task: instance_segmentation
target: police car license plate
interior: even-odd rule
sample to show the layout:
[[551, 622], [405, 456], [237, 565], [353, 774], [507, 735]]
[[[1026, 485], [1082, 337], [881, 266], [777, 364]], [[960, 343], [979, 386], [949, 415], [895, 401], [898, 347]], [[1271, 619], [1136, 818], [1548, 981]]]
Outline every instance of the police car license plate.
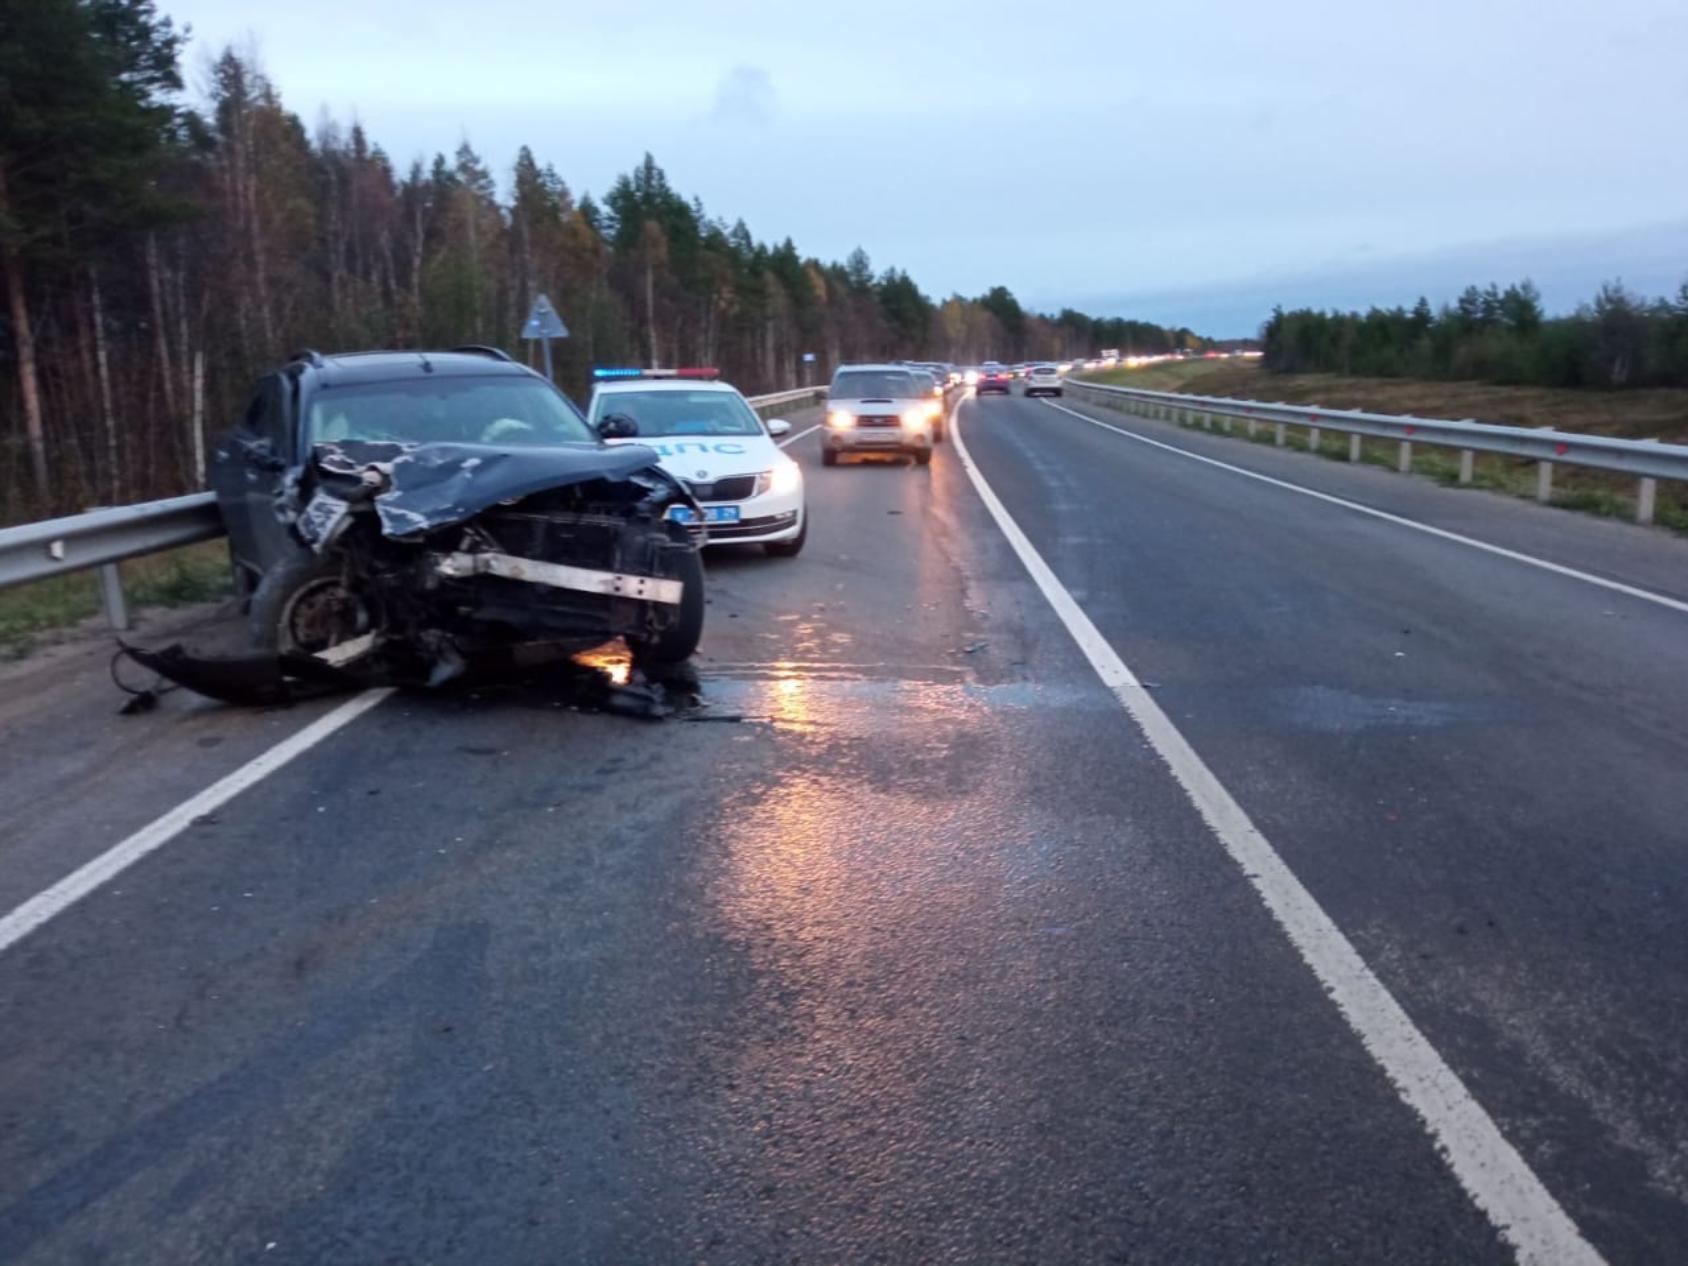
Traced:
[[[740, 506], [704, 506], [702, 520], [706, 523], [737, 523], [740, 518]], [[682, 523], [689, 523], [697, 521], [697, 514], [688, 506], [671, 506], [667, 513], [671, 520]]]

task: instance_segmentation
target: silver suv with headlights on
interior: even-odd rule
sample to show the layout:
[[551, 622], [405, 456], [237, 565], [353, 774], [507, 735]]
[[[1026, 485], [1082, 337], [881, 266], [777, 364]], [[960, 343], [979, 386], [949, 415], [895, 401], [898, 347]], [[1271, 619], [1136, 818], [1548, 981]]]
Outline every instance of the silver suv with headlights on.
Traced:
[[942, 423], [943, 401], [933, 397], [927, 376], [900, 365], [857, 365], [840, 367], [829, 388], [826, 421], [822, 429], [822, 464], [833, 467], [841, 455], [871, 453], [905, 454], [921, 465], [930, 463], [934, 429]]

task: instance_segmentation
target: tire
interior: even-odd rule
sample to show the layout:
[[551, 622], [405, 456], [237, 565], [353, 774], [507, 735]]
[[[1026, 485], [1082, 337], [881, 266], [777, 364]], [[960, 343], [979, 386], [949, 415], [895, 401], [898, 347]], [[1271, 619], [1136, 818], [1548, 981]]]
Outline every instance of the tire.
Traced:
[[826, 467], [835, 467], [838, 463], [838, 451], [829, 447], [822, 450], [822, 464]]
[[934, 444], [944, 442], [945, 438], [945, 428], [943, 422], [939, 421], [935, 426], [933, 430], [932, 439]]
[[680, 580], [684, 587], [678, 618], [654, 638], [627, 639], [636, 660], [662, 664], [678, 663], [690, 658], [697, 649], [703, 629], [705, 609], [704, 572], [701, 554], [695, 547], [674, 551], [674, 563], [669, 578]]
[[795, 557], [800, 553], [806, 541], [808, 523], [805, 509], [799, 533], [794, 537], [784, 541], [768, 542], [763, 545], [766, 554], [773, 557]]
[[911, 454], [916, 464], [923, 467], [930, 465], [932, 458], [932, 453], [930, 449], [915, 450], [912, 454]]
[[369, 597], [355, 593], [346, 587], [343, 567], [333, 560], [302, 552], [285, 559], [262, 576], [251, 596], [248, 612], [249, 639], [255, 650], [300, 654], [313, 654], [379, 628], [382, 614]]
[[1057, 387], [1052, 394], [1057, 398], [1061, 398], [1063, 395], [1063, 390]]

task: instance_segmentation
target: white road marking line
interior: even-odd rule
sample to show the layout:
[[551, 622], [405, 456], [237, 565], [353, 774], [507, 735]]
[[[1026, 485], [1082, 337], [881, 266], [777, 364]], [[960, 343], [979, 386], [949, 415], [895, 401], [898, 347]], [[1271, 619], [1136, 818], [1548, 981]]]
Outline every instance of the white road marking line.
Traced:
[[823, 424], [817, 423], [801, 431], [795, 433], [775, 443], [782, 449], [809, 434], [821, 429]]
[[1419, 1115], [1458, 1182], [1515, 1251], [1520, 1262], [1595, 1266], [1603, 1260], [1412, 1020], [1097, 629], [1018, 526], [971, 457], [959, 425], [954, 430], [955, 450], [990, 514], [1101, 680], [1114, 694], [1166, 765], [1400, 1095]]
[[361, 692], [139, 830], [0, 918], [0, 953], [5, 951], [91, 892], [165, 844], [200, 817], [221, 806], [380, 703], [394, 692], [388, 687]]
[[1281, 488], [1463, 545], [1688, 614], [1688, 602], [1601, 577], [1448, 530], [1439, 528], [1338, 496], [1321, 492], [1151, 438], [1084, 414], [1064, 405], [1045, 399], [1043, 404], [1133, 440]]

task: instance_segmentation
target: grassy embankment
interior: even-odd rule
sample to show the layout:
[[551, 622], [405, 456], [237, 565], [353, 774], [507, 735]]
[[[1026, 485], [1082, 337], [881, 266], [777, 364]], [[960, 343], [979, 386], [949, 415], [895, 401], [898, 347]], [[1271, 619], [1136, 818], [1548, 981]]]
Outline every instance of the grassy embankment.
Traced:
[[[1628, 438], [1688, 443], [1688, 389], [1605, 390], [1499, 386], [1487, 383], [1354, 377], [1327, 374], [1279, 375], [1266, 373], [1256, 362], [1191, 360], [1089, 374], [1096, 381], [1156, 390], [1446, 419], [1465, 419]], [[1618, 474], [1559, 464], [1554, 471], [1554, 505], [1611, 517], [1634, 518], [1636, 481]], [[1501, 456], [1478, 454], [1473, 486], [1530, 498], [1536, 491], [1535, 463]], [[1688, 485], [1663, 481], [1658, 486], [1656, 523], [1688, 535]], [[1455, 450], [1414, 445], [1414, 471], [1456, 485], [1459, 459]], [[1364, 440], [1363, 460], [1393, 469], [1398, 452], [1394, 441]], [[1347, 460], [1348, 436], [1327, 430], [1322, 433], [1319, 456]], [[1254, 442], [1273, 443], [1271, 428], [1261, 428]]]
[[[76, 624], [100, 611], [97, 571], [87, 570], [0, 591], [0, 660], [21, 658], [49, 634]], [[209, 541], [163, 553], [129, 560], [121, 565], [130, 612], [145, 606], [170, 607], [221, 599], [231, 592], [227, 545], [221, 541]]]

